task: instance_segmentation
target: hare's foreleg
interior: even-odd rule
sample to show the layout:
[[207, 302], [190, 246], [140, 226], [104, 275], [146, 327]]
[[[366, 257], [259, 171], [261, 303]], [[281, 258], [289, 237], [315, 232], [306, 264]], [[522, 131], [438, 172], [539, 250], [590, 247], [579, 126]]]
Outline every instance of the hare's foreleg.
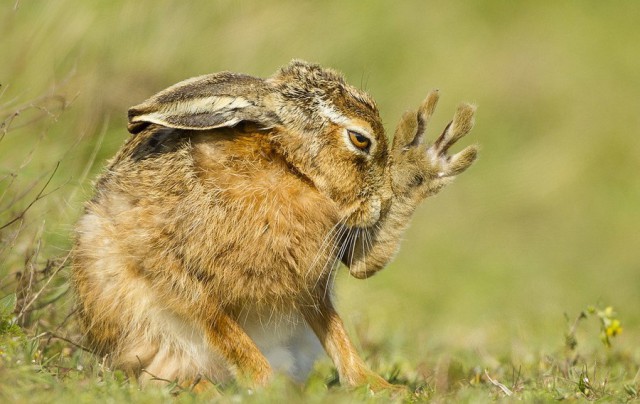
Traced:
[[161, 291], [173, 289], [174, 297], [168, 296], [160, 292], [151, 299], [150, 307], [145, 318], [148, 322], [147, 332], [158, 341], [159, 349], [154, 357], [142, 364], [148, 376], [177, 381], [183, 383], [193, 379], [199, 374], [215, 381], [223, 381], [233, 374], [241, 383], [251, 385], [264, 385], [269, 381], [272, 371], [270, 364], [254, 342], [236, 320], [223, 309], [219, 298], [200, 282], [188, 277], [184, 277], [177, 267], [180, 263], [164, 259], [164, 264], [166, 277], [151, 285], [154, 290]]
[[411, 217], [418, 205], [427, 197], [435, 194], [471, 165], [476, 160], [477, 148], [470, 145], [458, 153], [451, 156], [447, 154], [450, 147], [472, 130], [474, 122], [475, 107], [464, 103], [459, 106], [452, 120], [433, 144], [424, 141], [424, 133], [426, 125], [433, 113], [439, 96], [437, 91], [432, 91], [417, 111], [405, 114], [396, 130], [387, 170], [388, 180], [392, 195], [381, 215], [380, 221], [369, 229], [361, 229], [353, 247], [345, 249], [352, 252], [352, 256], [343, 257], [343, 261], [348, 265], [352, 275], [358, 278], [367, 278], [383, 268], [393, 257], [398, 250], [401, 237], [408, 225]]
[[347, 334], [341, 319], [329, 299], [324, 299], [318, 304], [317, 309], [311, 309], [303, 313], [307, 322], [319, 339], [325, 350], [334, 363], [338, 371], [340, 380], [343, 385], [352, 386], [368, 385], [375, 391], [394, 387], [378, 375], [369, 370], [356, 351]]
[[[210, 307], [208, 311], [205, 304], [189, 312], [193, 322], [181, 321], [189, 307], [172, 307], [172, 311], [179, 316], [167, 316], [156, 319], [160, 324], [157, 329], [160, 333], [160, 348], [154, 356], [144, 367], [144, 371], [141, 375], [141, 381], [157, 378], [177, 381], [181, 384], [193, 379], [199, 374], [215, 381], [225, 381], [231, 373], [244, 385], [264, 385], [269, 381], [272, 371], [270, 364], [254, 342], [234, 319], [219, 309]], [[208, 314], [201, 314], [206, 310]]]
[[272, 370], [270, 364], [252, 340], [234, 319], [223, 312], [219, 312], [209, 321], [203, 321], [202, 325], [205, 330], [205, 335], [207, 340], [217, 352], [225, 358], [229, 364], [233, 366], [236, 374], [240, 381], [245, 383], [263, 385], [267, 383], [272, 374]]

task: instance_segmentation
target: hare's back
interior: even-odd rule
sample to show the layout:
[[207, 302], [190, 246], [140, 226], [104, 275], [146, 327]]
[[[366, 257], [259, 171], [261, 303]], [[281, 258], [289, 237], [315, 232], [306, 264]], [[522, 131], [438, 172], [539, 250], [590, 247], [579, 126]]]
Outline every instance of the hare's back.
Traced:
[[110, 241], [108, 254], [125, 257], [128, 262], [120, 267], [147, 276], [169, 279], [187, 275], [210, 293], [222, 296], [232, 305], [246, 300], [290, 302], [298, 298], [303, 289], [312, 288], [319, 279], [312, 267], [322, 268], [328, 259], [321, 245], [338, 220], [334, 203], [322, 194], [306, 179], [296, 172], [271, 147], [267, 137], [259, 133], [240, 133], [232, 129], [221, 129], [207, 132], [191, 132], [177, 131], [178, 138], [165, 139], [164, 147], [153, 147], [153, 135], [139, 134], [127, 144], [98, 183], [98, 194], [88, 209], [92, 224], [87, 232], [100, 233]]

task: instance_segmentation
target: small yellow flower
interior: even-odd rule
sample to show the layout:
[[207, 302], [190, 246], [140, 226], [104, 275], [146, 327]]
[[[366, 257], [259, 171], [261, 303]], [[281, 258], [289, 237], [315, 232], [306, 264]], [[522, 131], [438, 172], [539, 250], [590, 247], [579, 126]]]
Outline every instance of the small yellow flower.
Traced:
[[615, 319], [613, 319], [605, 330], [607, 336], [612, 337], [617, 335], [621, 333], [623, 329], [622, 328], [619, 320]]

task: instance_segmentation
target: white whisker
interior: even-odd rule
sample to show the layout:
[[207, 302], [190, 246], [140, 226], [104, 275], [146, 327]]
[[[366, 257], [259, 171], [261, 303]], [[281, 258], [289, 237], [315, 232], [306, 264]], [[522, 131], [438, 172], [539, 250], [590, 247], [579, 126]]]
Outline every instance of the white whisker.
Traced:
[[347, 231], [346, 227], [341, 227], [336, 235], [337, 237], [333, 238], [334, 242], [332, 243], [332, 247], [327, 257], [325, 264], [319, 274], [314, 285], [313, 289], [315, 289], [320, 281], [324, 276], [327, 271], [331, 271], [335, 265], [338, 258], [342, 255], [340, 251], [335, 255], [336, 249], [340, 248], [342, 251], [342, 245], [338, 242], [343, 238], [345, 231]]
[[335, 240], [335, 235], [338, 233], [334, 233], [337, 229], [339, 233], [340, 227], [339, 227], [343, 222], [343, 220], [340, 220], [332, 227], [324, 238], [314, 257], [305, 274], [306, 278], [318, 262], [324, 251], [328, 246], [332, 245], [332, 241]]

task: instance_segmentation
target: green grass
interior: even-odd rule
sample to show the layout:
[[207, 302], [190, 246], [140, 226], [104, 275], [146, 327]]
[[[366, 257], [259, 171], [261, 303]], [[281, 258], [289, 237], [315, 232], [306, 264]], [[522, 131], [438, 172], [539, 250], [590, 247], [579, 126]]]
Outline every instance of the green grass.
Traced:
[[[509, 399], [501, 384], [518, 399], [548, 401], [559, 399], [594, 399], [620, 401], [637, 398], [640, 387], [640, 314], [638, 228], [640, 224], [639, 143], [640, 54], [637, 50], [639, 4], [595, 2], [397, 2], [302, 2], [296, 1], [90, 2], [19, 0], [0, 5], [0, 298], [16, 294], [16, 311], [7, 299], [0, 302], [0, 402], [101, 401], [231, 401], [334, 400], [350, 402], [370, 399], [366, 392], [339, 389], [330, 362], [322, 360], [306, 386], [297, 386], [280, 377], [270, 388], [250, 393], [234, 386], [197, 395], [171, 387], [141, 390], [122, 375], [102, 367], [99, 360], [82, 350], [75, 326], [64, 258], [71, 245], [73, 226], [91, 192], [91, 181], [126, 138], [126, 110], [162, 88], [193, 75], [229, 70], [265, 77], [296, 56], [344, 71], [349, 82], [366, 89], [377, 99], [389, 133], [404, 110], [417, 106], [430, 88], [440, 88], [442, 97], [430, 135], [443, 128], [460, 100], [478, 103], [478, 118], [470, 139], [482, 146], [480, 160], [453, 185], [419, 209], [395, 263], [366, 282], [340, 275], [336, 293], [339, 309], [353, 337], [370, 366], [391, 380], [408, 385], [418, 399], [473, 402]], [[599, 318], [593, 315], [577, 324], [575, 350], [565, 347], [565, 336], [574, 319], [590, 305], [615, 307], [624, 330], [608, 348], [601, 343]]]

